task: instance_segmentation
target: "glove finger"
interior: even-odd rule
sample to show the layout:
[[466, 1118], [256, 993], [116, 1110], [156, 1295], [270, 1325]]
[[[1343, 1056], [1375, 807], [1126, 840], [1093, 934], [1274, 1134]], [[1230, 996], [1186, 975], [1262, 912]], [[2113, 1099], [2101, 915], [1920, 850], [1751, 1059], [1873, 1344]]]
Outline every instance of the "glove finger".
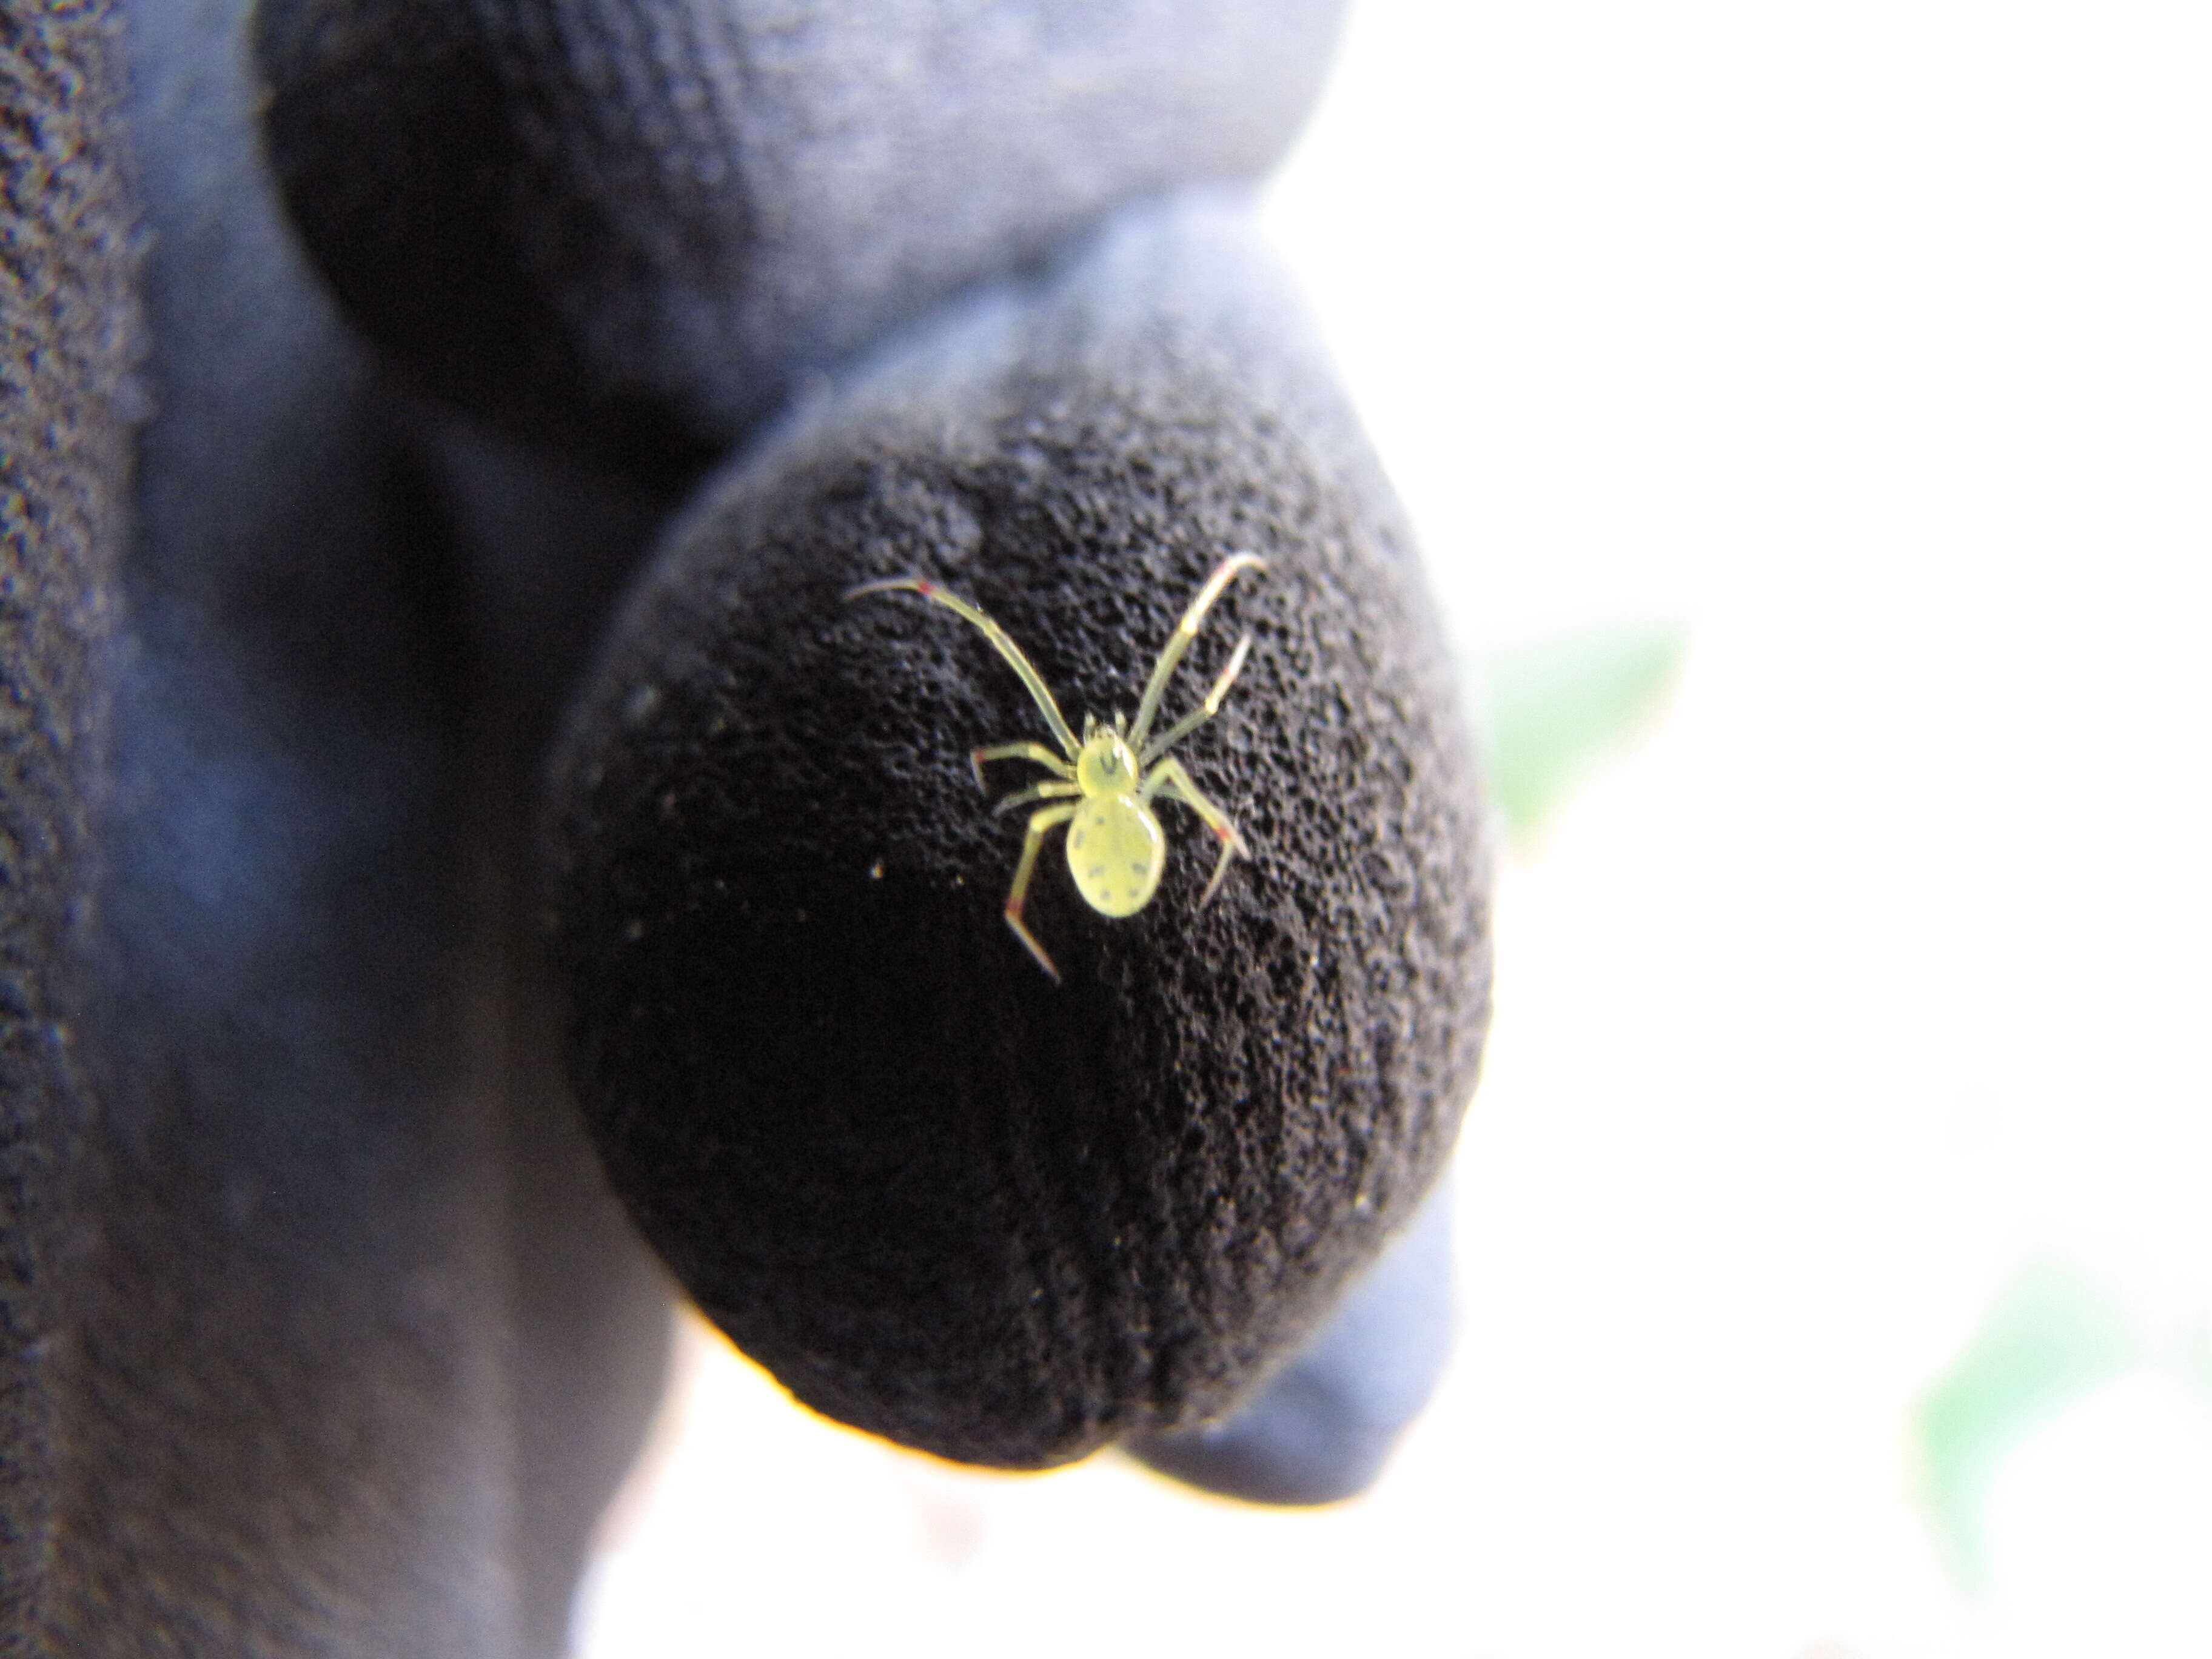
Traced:
[[[552, 890], [569, 996], [571, 1072], [617, 1191], [700, 1305], [805, 1401], [845, 1420], [955, 1459], [1024, 1467], [1067, 1461], [1119, 1436], [1212, 1417], [1301, 1339], [1434, 1181], [1473, 1084], [1488, 1007], [1488, 867], [1475, 775], [1405, 526], [1296, 308], [1233, 204], [1200, 197], [1128, 213], [1077, 258], [968, 304], [852, 374], [703, 493], [621, 617], [553, 769]], [[1128, 710], [1200, 580], [1240, 548], [1269, 561], [1223, 597], [1166, 707], [1181, 714], [1246, 629], [1255, 641], [1221, 713], [1176, 752], [1251, 849], [1201, 908], [1217, 842], [1181, 804], [1159, 803], [1172, 848], [1154, 901], [1112, 921], [1077, 898], [1059, 840], [1034, 880], [1025, 920], [1062, 976], [1051, 981], [1001, 916], [1023, 833], [977, 798], [969, 750], [1046, 734], [1036, 704], [977, 629], [908, 593], [842, 599], [859, 580], [921, 572], [990, 612], [1031, 655], [1074, 720]]]

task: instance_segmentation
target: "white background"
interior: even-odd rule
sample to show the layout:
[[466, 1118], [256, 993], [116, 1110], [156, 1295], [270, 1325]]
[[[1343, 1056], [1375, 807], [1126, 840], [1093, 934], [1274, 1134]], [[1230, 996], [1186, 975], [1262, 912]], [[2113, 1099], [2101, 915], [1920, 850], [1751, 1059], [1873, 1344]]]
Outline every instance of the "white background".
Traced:
[[[1495, 1042], [1462, 1147], [1461, 1347], [1440, 1396], [1377, 1491], [1340, 1510], [1285, 1516], [1204, 1500], [1110, 1456], [1047, 1478], [976, 1475], [890, 1450], [798, 1413], [757, 1373], [696, 1330], [659, 1452], [612, 1522], [580, 1626], [586, 1659], [736, 1655], [1773, 1656], [2212, 1654], [2212, 1404], [2175, 1358], [2212, 1328], [2212, 906], [2206, 571], [2212, 518], [2212, 10], [2190, 3], [1548, 0], [1462, 5], [1374, 0], [1355, 13], [1327, 102], [1268, 207], [1418, 525], [1455, 633], [1473, 656], [1595, 618], [1678, 619], [1692, 630], [1686, 672], [1665, 714], [1505, 875]], [[2075, 1263], [2124, 1310], [2145, 1360], [2022, 1437], [1990, 1489], [1987, 1589], [1954, 1582], [1917, 1486], [1911, 1414], [2026, 1261]]]

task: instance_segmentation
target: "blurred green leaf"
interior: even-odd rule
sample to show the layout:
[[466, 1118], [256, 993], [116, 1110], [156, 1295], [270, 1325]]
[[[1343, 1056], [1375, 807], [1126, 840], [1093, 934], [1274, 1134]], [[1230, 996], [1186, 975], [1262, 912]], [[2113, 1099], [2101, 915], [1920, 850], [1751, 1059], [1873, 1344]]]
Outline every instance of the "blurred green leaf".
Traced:
[[1625, 744], [1672, 690], [1686, 653], [1688, 630], [1677, 623], [1649, 623], [1579, 629], [1492, 658], [1486, 673], [1492, 790], [1512, 836], [1524, 839], [1541, 829], [1595, 762]]
[[1928, 1504], [1959, 1581], [1974, 1589], [1987, 1583], [1983, 1512], [1990, 1480], [2004, 1456], [2033, 1428], [2066, 1405], [2130, 1368], [2140, 1357], [2139, 1344], [2121, 1310], [2109, 1295], [2075, 1268], [2047, 1260], [2025, 1267], [2005, 1287], [1960, 1358], [1921, 1400], [1912, 1424]]

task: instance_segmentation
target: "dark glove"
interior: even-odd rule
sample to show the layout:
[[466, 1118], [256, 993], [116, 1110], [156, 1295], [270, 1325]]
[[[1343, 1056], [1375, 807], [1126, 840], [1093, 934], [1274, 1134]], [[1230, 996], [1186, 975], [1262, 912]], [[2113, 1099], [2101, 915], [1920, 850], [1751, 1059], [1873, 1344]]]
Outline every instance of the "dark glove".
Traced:
[[[1304, 1334], [1434, 1182], [1473, 1085], [1487, 994], [1486, 871], [1455, 704], [1397, 514], [1284, 288], [1235, 206], [1201, 198], [1133, 210], [1045, 276], [996, 287], [861, 365], [714, 481], [632, 593], [555, 763], [559, 949], [572, 994], [572, 1072], [617, 1190], [700, 1305], [808, 1404], [894, 1438], [965, 1461], [1030, 1466], [1074, 1458], [1115, 1437], [1216, 1417]], [[1167, 708], [1181, 714], [1249, 628], [1255, 643], [1224, 709], [1176, 751], [1251, 848], [1200, 908], [1218, 845], [1189, 811], [1162, 805], [1173, 845], [1156, 901], [1111, 921], [1075, 897], [1057, 842], [1024, 918], [1060, 968], [1056, 983], [1002, 921], [1021, 824], [990, 815], [968, 760], [974, 747], [1046, 734], [1036, 705], [979, 629], [910, 595], [840, 602], [862, 580], [918, 571], [983, 608], [1036, 659], [1073, 723], [1134, 709], [1152, 661], [1208, 571], [1231, 549], [1267, 560], [1228, 594]]]
[[[1310, 97], [1330, 8], [841, 8], [790, 28], [745, 7], [270, 5], [260, 69], [229, 0], [142, 0], [123, 10], [9, 5], [10, 221], [37, 330], [11, 339], [0, 1628], [59, 1651], [556, 1652], [591, 1521], [641, 1433], [661, 1371], [666, 1291], [603, 1184], [565, 1078], [572, 1071], [623, 1194], [689, 1289], [835, 1410], [966, 1455], [1014, 1462], [1072, 1455], [1115, 1433], [1220, 1410], [1321, 1318], [1334, 1285], [1418, 1198], [1469, 1084], [1486, 1000], [1474, 810], [1401, 537], [1323, 376], [1226, 228], [1199, 248], [1178, 209], [1094, 229], [1117, 204], [1267, 165]], [[681, 920], [712, 814], [641, 831], [642, 799], [586, 781], [602, 755], [618, 785], [689, 753], [728, 763], [672, 695], [632, 724], [620, 666], [584, 672], [631, 568], [710, 464], [722, 469], [613, 629], [606, 665], [651, 662], [659, 685], [757, 596], [790, 617], [718, 690], [754, 720], [804, 692], [835, 647], [894, 705], [857, 724], [817, 714], [832, 768], [866, 764], [881, 793], [808, 843], [830, 799], [803, 770], [746, 770], [791, 805], [736, 855], [811, 845], [761, 902], [816, 878], [838, 843], [877, 826], [907, 886], [833, 954], [755, 962], [740, 991], [836, 987], [833, 1021], [904, 961], [973, 969], [969, 994], [1021, 1020], [988, 1031], [984, 1062], [1067, 1067], [1127, 1016], [1077, 1142], [1052, 1095], [972, 1091], [936, 1126], [932, 1170], [989, 1201], [893, 1254], [805, 1157], [817, 1134], [869, 1158], [896, 1102], [856, 1091], [824, 1124], [802, 1088], [742, 1126], [822, 1203], [786, 1183], [793, 1234], [726, 1209], [665, 1150], [717, 1132], [705, 1060], [731, 1049], [721, 1006], [687, 1028], [636, 992], [684, 966], [728, 975], [743, 930], [690, 958], [610, 908], [642, 884]], [[1070, 944], [1061, 994], [995, 920], [1007, 843], [932, 769], [1018, 711], [963, 641], [836, 593], [894, 556], [949, 568], [966, 532], [868, 493], [884, 428], [867, 398], [921, 408], [902, 363], [940, 364], [953, 427], [985, 419], [1015, 368], [1040, 443], [994, 428], [967, 451], [911, 436], [888, 459], [987, 508], [965, 568], [994, 572], [1012, 623], [1101, 708], [1170, 622], [1192, 573], [1249, 525], [1276, 562], [1237, 604], [1261, 641], [1213, 741], [1207, 786], [1235, 802], [1256, 856], [1195, 915], [1180, 860], [1153, 908], [1082, 950], [1103, 926], [1040, 885]], [[1234, 343], [1165, 353], [1100, 259], [1130, 258], [1171, 313], [1195, 281]], [[1026, 1365], [977, 1346], [1006, 1330], [1007, 1287], [1054, 1285], [1068, 1346]], [[556, 825], [559, 977], [540, 950], [532, 824]], [[712, 516], [732, 498], [773, 499], [784, 576]], [[979, 1064], [974, 1039], [951, 1028], [904, 1049], [939, 1075]], [[690, 1096], [646, 1096], [605, 1057], [623, 1042]], [[915, 1346], [907, 1291], [975, 1316]], [[568, 719], [562, 782], [541, 803], [550, 735]], [[1272, 1059], [1260, 1020], [1308, 1007]], [[880, 1066], [898, 1030], [830, 1057]], [[1308, 1079], [1322, 1102], [1267, 1093], [1271, 1079]]]

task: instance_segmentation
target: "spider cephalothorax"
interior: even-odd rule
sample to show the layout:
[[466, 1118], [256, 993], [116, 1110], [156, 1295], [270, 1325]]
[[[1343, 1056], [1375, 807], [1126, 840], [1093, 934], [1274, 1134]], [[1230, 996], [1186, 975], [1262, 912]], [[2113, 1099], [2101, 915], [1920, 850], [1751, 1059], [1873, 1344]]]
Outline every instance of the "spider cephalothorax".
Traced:
[[847, 599], [896, 589], [915, 592], [975, 624], [1017, 673], [1040, 708], [1061, 752], [1031, 739], [976, 748], [969, 757], [980, 787], [985, 762], [1024, 759], [1045, 767], [1053, 775], [997, 803], [995, 814], [1046, 801], [1031, 817], [1005, 908], [1006, 921], [1048, 974], [1058, 981], [1058, 970], [1020, 918], [1042, 840], [1055, 828], [1066, 824], [1068, 863], [1079, 893], [1094, 909], [1110, 917], [1126, 917], [1143, 908], [1157, 890], [1165, 860], [1165, 836], [1151, 807], [1157, 798], [1178, 801], [1196, 812], [1222, 844], [1218, 859], [1200, 903], [1212, 899], [1233, 855], [1249, 851], [1229, 817], [1203, 794], [1168, 750], [1217, 712], [1250, 651], [1251, 635], [1243, 635], [1200, 706], [1155, 737], [1151, 731], [1166, 684], [1215, 600], [1243, 569], [1265, 568], [1256, 554], [1236, 553], [1217, 566], [1190, 604], [1157, 660], [1131, 726], [1119, 714], [1104, 724], [1086, 714], [1082, 739], [1077, 740], [1041, 675], [1005, 630], [981, 610], [921, 577], [902, 576], [864, 583], [848, 591]]

